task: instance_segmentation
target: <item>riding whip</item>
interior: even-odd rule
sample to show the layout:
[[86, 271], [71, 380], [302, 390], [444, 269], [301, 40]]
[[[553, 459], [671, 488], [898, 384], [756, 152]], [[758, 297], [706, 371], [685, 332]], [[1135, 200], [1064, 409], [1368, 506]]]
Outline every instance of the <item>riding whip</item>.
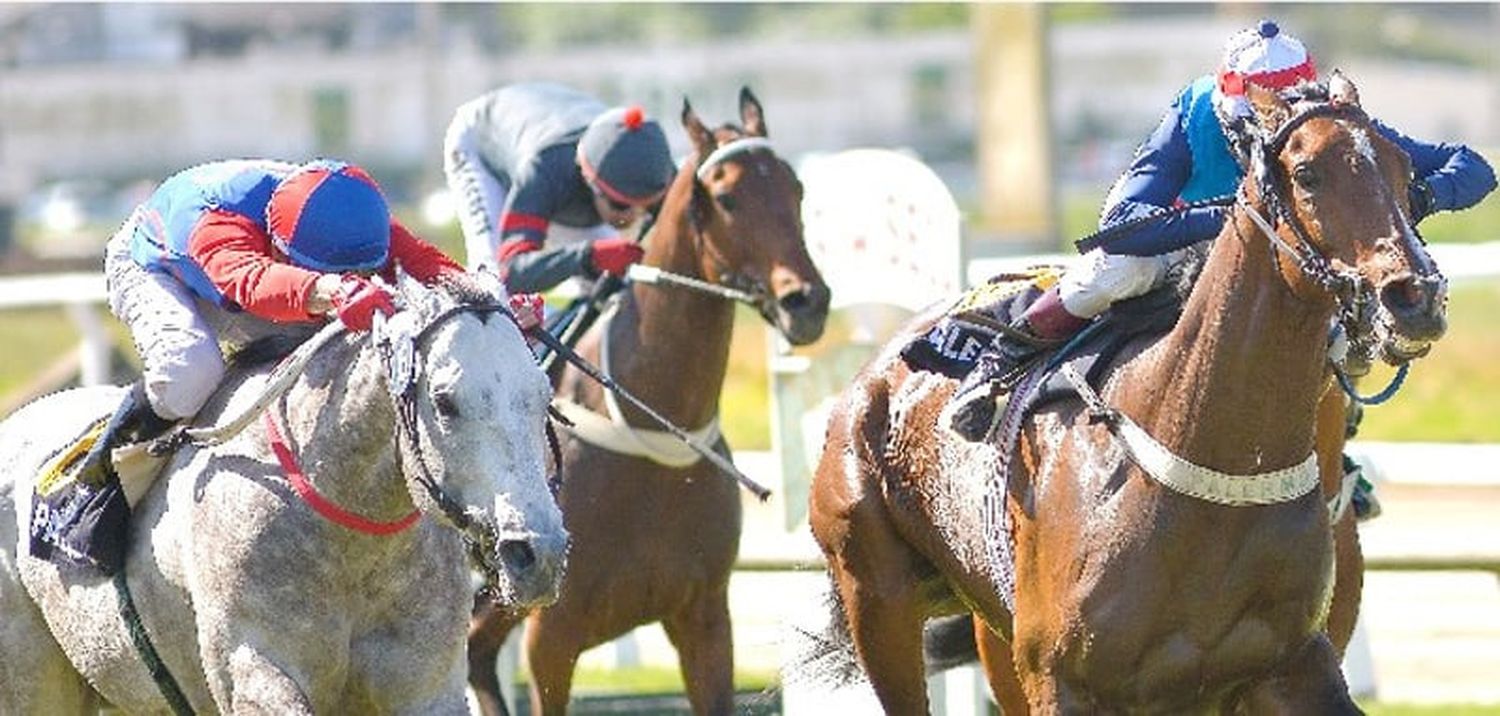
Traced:
[[[558, 336], [565, 345], [573, 346], [595, 322], [602, 313], [605, 302], [625, 286], [624, 278], [606, 272], [595, 283], [587, 296], [576, 299], [563, 311], [561, 319], [549, 326], [543, 332]], [[541, 356], [540, 364], [544, 372], [555, 381], [558, 375], [554, 375], [557, 354], [554, 352]], [[654, 211], [643, 221], [635, 237], [636, 244], [642, 243], [656, 221], [656, 215]]]
[[1143, 215], [1108, 226], [1074, 242], [1077, 251], [1081, 254], [1121, 238], [1147, 224], [1172, 218], [1192, 209], [1214, 206], [1228, 206], [1234, 202], [1234, 195], [1230, 194], [1198, 200], [1179, 205], [1160, 208]]
[[624, 399], [721, 470], [727, 476], [731, 477], [762, 501], [768, 498], [771, 491], [745, 475], [724, 457], [691, 436], [687, 432], [653, 409], [643, 401], [627, 391], [556, 337], [544, 330], [533, 330], [531, 334], [555, 353], [574, 365], [602, 386]]

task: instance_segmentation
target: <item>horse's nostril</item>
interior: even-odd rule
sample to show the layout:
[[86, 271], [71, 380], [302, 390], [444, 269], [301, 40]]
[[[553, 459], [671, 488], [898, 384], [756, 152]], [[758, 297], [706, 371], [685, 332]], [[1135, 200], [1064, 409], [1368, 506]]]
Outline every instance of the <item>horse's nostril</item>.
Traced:
[[532, 548], [526, 541], [518, 540], [506, 540], [499, 545], [499, 553], [502, 560], [507, 567], [516, 572], [524, 572], [530, 569], [536, 562], [536, 556]]
[[1409, 312], [1416, 308], [1422, 303], [1424, 298], [1422, 288], [1417, 281], [1407, 278], [1388, 282], [1381, 290], [1383, 303], [1393, 311], [1401, 313]]
[[788, 312], [793, 313], [804, 310], [810, 307], [812, 303], [811, 294], [808, 289], [803, 288], [783, 295], [777, 299], [778, 305], [784, 310]]

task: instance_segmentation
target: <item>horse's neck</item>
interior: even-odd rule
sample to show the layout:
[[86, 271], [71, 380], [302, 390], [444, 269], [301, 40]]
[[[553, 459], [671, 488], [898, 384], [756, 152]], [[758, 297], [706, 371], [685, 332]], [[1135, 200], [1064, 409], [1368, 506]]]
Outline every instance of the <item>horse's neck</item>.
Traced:
[[[610, 324], [610, 372], [624, 386], [678, 424], [693, 429], [706, 424], [717, 415], [718, 397], [726, 374], [734, 313], [733, 302], [697, 291], [669, 286], [636, 285]], [[670, 272], [702, 279], [703, 243], [687, 217], [688, 206], [668, 202], [656, 226], [644, 262]], [[631, 423], [648, 424], [633, 417]]]
[[1239, 475], [1293, 466], [1312, 450], [1316, 404], [1328, 382], [1325, 370], [1327, 333], [1333, 301], [1300, 299], [1277, 270], [1275, 251], [1249, 218], [1237, 211], [1220, 234], [1175, 329], [1120, 384], [1119, 401], [1129, 415], [1176, 453], [1194, 463]]
[[337, 343], [324, 347], [323, 354], [309, 364], [303, 376], [287, 393], [284, 410], [274, 405], [278, 420], [286, 420], [282, 430], [301, 469], [318, 492], [339, 507], [377, 521], [399, 519], [414, 508], [399, 472], [395, 442], [395, 416], [380, 374], [380, 360], [366, 340], [355, 346]]

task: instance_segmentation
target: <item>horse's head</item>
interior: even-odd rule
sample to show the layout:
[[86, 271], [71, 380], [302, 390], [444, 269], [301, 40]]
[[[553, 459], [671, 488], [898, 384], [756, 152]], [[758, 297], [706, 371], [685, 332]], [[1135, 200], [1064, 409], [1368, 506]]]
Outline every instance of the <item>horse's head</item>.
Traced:
[[707, 129], [685, 98], [681, 121], [696, 151], [697, 164], [690, 162], [691, 177], [679, 177], [679, 181], [694, 181], [690, 216], [703, 242], [700, 271], [711, 281], [745, 290], [758, 297], [761, 315], [795, 345], [809, 344], [821, 336], [829, 307], [830, 292], [809, 255], [804, 241], [801, 214], [802, 187], [791, 167], [770, 149], [762, 106], [747, 87], [740, 92], [741, 127], [726, 125], [716, 130]]
[[1334, 294], [1351, 341], [1351, 373], [1368, 364], [1377, 352], [1388, 363], [1401, 364], [1425, 354], [1445, 330], [1446, 282], [1421, 242], [1409, 218], [1408, 191], [1411, 169], [1407, 155], [1395, 144], [1381, 135], [1359, 106], [1358, 91], [1348, 78], [1334, 71], [1326, 86], [1303, 85], [1300, 97], [1285, 98], [1251, 85], [1248, 96], [1257, 116], [1258, 132], [1252, 137], [1251, 180], [1281, 234], [1284, 274], [1296, 274], [1294, 290], [1322, 289]]
[[525, 606], [549, 603], [556, 599], [565, 564], [568, 538], [559, 509], [549, 489], [548, 437], [545, 433], [551, 389], [508, 310], [490, 293], [455, 280], [447, 290], [428, 290], [411, 280], [403, 283], [404, 310], [377, 328], [396, 408], [400, 463], [413, 499], [421, 510], [459, 529], [478, 568], [485, 574], [487, 587], [504, 605]]

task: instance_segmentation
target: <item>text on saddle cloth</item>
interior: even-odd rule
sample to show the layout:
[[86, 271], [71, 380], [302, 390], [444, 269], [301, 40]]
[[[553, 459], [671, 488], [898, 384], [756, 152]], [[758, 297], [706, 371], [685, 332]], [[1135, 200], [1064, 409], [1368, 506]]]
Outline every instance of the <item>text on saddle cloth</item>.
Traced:
[[29, 528], [29, 548], [32, 556], [60, 564], [94, 568], [109, 576], [122, 567], [128, 535], [128, 514], [153, 482], [166, 458], [148, 455], [145, 444], [132, 444], [116, 448], [105, 484], [91, 484], [78, 479], [82, 459], [101, 436], [109, 417], [101, 413], [82, 434], [70, 441], [43, 465], [36, 478]]
[[1023, 271], [1000, 274], [962, 294], [924, 335], [914, 340], [902, 349], [901, 355], [911, 368], [939, 373], [952, 378], [962, 378], [972, 370], [983, 350], [991, 344], [1003, 326], [1008, 326], [1020, 318], [1035, 299], [1056, 284], [1064, 269], [1058, 266], [1037, 266]]

